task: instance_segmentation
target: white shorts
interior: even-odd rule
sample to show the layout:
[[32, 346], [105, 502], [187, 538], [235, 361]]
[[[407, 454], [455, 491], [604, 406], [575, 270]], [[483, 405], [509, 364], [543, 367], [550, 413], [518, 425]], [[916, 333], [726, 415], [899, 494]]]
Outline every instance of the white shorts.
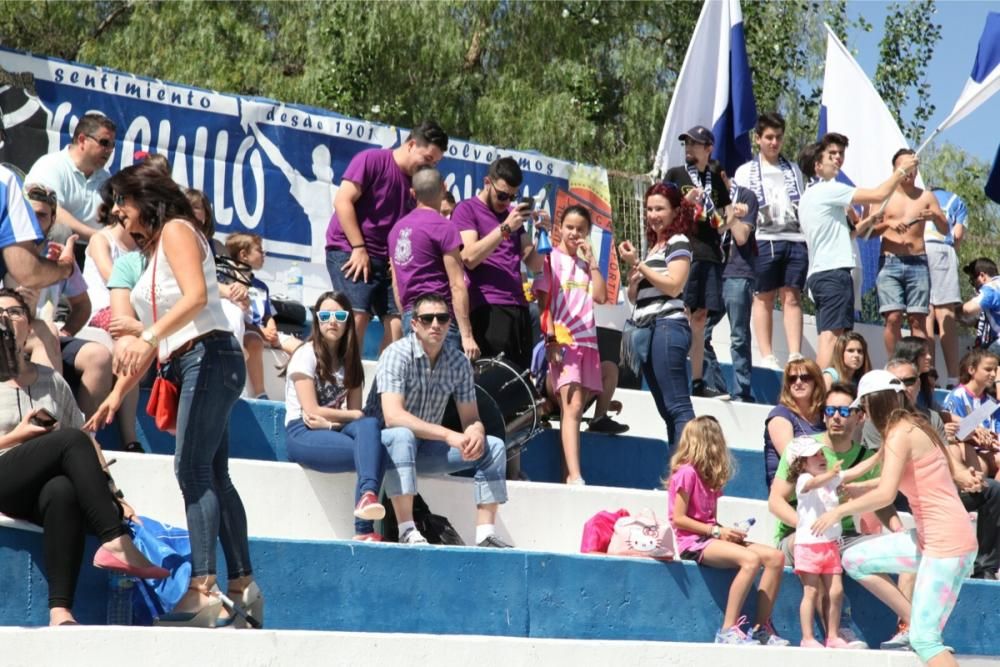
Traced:
[[930, 274], [930, 306], [944, 306], [962, 303], [959, 281], [957, 255], [953, 247], [947, 244], [938, 242], [926, 242], [926, 252]]

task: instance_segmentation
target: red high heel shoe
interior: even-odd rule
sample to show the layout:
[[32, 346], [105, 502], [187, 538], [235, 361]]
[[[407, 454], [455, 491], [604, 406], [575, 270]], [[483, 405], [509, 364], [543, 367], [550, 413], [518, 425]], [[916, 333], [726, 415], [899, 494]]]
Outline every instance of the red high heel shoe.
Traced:
[[97, 549], [93, 561], [93, 566], [99, 569], [115, 571], [142, 579], [164, 579], [170, 576], [170, 571], [156, 565], [142, 566], [135, 566], [129, 565], [117, 557], [103, 546]]

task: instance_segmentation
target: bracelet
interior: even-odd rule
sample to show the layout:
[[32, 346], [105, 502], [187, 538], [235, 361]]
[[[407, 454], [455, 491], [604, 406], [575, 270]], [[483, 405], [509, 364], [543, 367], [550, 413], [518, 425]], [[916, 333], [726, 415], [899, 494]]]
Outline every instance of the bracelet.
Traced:
[[591, 266], [590, 269], [591, 272], [596, 271], [600, 272], [600, 267], [598, 266]]
[[355, 245], [356, 244], [351, 244], [351, 248], [354, 249], [366, 249], [366, 245], [363, 243]]

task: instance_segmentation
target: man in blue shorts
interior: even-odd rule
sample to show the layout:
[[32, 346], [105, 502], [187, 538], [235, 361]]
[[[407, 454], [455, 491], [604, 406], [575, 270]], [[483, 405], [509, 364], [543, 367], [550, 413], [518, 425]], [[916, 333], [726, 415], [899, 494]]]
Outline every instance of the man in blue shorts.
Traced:
[[327, 267], [334, 290], [345, 293], [351, 301], [358, 338], [362, 343], [371, 315], [377, 315], [384, 324], [383, 347], [402, 336], [401, 324], [393, 295], [388, 256], [388, 235], [395, 223], [415, 206], [410, 193], [412, 175], [423, 165], [435, 165], [441, 160], [448, 145], [448, 136], [436, 122], [426, 121], [413, 129], [405, 142], [395, 149], [368, 149], [354, 156], [345, 171], [334, 201], [334, 211], [326, 235]]
[[[819, 142], [806, 146], [800, 154], [799, 165], [806, 178], [816, 177], [818, 181], [809, 187], [800, 200], [799, 217], [802, 230], [806, 237], [809, 259], [807, 287], [816, 306], [816, 322], [819, 335], [816, 362], [821, 369], [829, 366], [836, 337], [854, 326], [854, 286], [851, 270], [855, 265], [853, 250], [855, 228], [848, 220], [847, 207], [857, 204], [877, 205], [887, 198], [918, 164], [916, 155], [901, 156], [891, 177], [874, 189], [859, 188], [836, 181], [848, 143], [847, 136], [829, 132]], [[858, 227], [867, 226], [871, 220], [865, 220]]]

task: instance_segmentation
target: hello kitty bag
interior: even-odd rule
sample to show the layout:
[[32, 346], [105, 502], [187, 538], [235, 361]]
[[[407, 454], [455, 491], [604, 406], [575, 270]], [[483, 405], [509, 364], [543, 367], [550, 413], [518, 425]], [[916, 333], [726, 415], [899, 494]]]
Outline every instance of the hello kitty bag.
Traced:
[[672, 532], [668, 524], [659, 522], [651, 509], [645, 508], [638, 514], [621, 518], [616, 521], [610, 544], [607, 551], [608, 555], [642, 557], [660, 560], [672, 560], [674, 556]]

